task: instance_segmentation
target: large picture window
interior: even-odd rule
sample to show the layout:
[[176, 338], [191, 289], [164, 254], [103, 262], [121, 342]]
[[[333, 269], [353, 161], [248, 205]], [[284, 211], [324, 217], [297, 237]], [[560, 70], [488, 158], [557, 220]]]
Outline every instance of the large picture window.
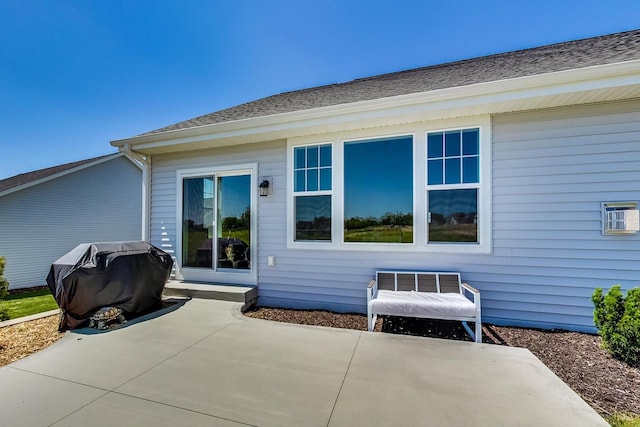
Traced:
[[428, 207], [427, 220], [427, 243], [478, 243], [478, 197], [480, 186], [480, 141], [478, 128], [427, 133], [427, 203]]
[[293, 147], [293, 187], [294, 191], [295, 241], [331, 241], [332, 235], [332, 144], [327, 144]]
[[413, 136], [344, 142], [344, 242], [409, 243], [413, 243]]

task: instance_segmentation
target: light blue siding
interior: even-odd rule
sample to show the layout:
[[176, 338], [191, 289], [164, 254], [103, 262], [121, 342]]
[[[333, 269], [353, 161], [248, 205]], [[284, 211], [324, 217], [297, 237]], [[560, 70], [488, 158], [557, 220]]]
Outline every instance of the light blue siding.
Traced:
[[[500, 265], [498, 270], [477, 285], [484, 290], [485, 315], [501, 323], [515, 323], [524, 325], [565, 326], [575, 329], [591, 329], [593, 308], [590, 297], [595, 287], [608, 288], [619, 282], [626, 289], [640, 285], [640, 240], [638, 236], [604, 236], [601, 232], [601, 203], [607, 201], [640, 200], [640, 102], [624, 102], [504, 115], [493, 118], [493, 259]], [[495, 277], [493, 285], [489, 282], [491, 276]]]
[[[488, 255], [289, 249], [286, 240], [286, 145], [284, 141], [153, 157], [152, 242], [171, 250], [175, 244], [176, 186], [176, 169], [235, 163], [259, 162], [259, 175], [274, 176], [273, 195], [259, 200], [259, 304], [303, 308], [322, 308], [346, 312], [364, 312], [366, 308], [365, 287], [377, 269], [411, 269], [460, 271], [464, 279], [482, 292], [483, 317], [488, 321], [501, 324], [593, 331], [591, 295], [595, 287], [609, 287], [617, 283], [627, 288], [640, 285], [640, 236], [602, 236], [601, 231], [601, 201], [640, 200], [640, 101], [624, 102], [499, 115], [492, 118], [492, 253]], [[270, 268], [266, 262], [269, 255], [276, 256], [276, 265]]]
[[0, 255], [7, 259], [6, 276], [12, 289], [44, 285], [51, 263], [80, 243], [100, 241], [139, 240], [141, 236], [141, 200], [142, 194], [141, 170], [126, 158], [121, 156], [0, 197]]
[[[284, 236], [277, 233], [272, 239], [269, 234], [274, 232], [273, 223], [279, 221], [278, 217], [286, 212], [285, 200], [282, 189], [285, 185], [285, 141], [280, 141], [214, 150], [203, 150], [165, 155], [152, 156], [152, 185], [150, 231], [150, 242], [175, 256], [176, 247], [177, 179], [177, 171], [183, 169], [205, 168], [254, 163], [258, 163], [258, 176], [268, 176], [273, 178], [274, 191], [270, 197], [258, 197], [258, 250], [252, 252], [252, 258], [257, 252], [260, 265], [266, 265], [267, 260], [262, 251], [264, 246], [270, 247], [271, 242], [280, 240], [284, 243]], [[258, 177], [254, 178], [256, 187]]]

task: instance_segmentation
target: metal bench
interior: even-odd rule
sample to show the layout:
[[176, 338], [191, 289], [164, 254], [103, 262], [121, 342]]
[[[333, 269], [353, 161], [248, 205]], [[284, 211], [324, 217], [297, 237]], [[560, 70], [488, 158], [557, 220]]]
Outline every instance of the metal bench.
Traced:
[[[370, 282], [367, 288], [367, 299], [368, 329], [372, 332], [378, 315], [384, 315], [452, 320], [461, 321], [465, 329], [476, 343], [482, 343], [482, 337], [480, 295], [479, 291], [467, 284], [461, 282], [460, 274], [455, 272], [385, 271], [377, 271], [375, 279]], [[468, 326], [467, 321], [475, 322], [475, 332]]]

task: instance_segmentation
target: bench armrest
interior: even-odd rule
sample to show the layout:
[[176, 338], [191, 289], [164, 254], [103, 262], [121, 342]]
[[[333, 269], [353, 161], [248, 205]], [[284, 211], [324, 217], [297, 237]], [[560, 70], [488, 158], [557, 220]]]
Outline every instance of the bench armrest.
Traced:
[[480, 316], [480, 312], [481, 310], [480, 301], [480, 293], [478, 290], [466, 283], [461, 283], [460, 285], [461, 287], [462, 293], [464, 296], [465, 292], [463, 291], [468, 291], [473, 297], [473, 302], [476, 308], [476, 315], [479, 320]]
[[367, 287], [367, 303], [368, 303], [374, 298], [377, 293], [377, 281], [374, 279], [369, 282], [369, 283]]
[[476, 289], [468, 284], [463, 282], [462, 284], [461, 282], [461, 287], [465, 289], [474, 294], [479, 294], [480, 292]]

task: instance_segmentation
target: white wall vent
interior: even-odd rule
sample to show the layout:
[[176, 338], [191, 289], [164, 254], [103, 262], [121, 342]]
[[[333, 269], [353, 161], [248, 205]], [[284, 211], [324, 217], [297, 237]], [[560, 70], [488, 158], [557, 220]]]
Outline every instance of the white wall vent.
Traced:
[[630, 234], [640, 232], [640, 216], [637, 202], [606, 202], [602, 204], [602, 210], [603, 234]]

